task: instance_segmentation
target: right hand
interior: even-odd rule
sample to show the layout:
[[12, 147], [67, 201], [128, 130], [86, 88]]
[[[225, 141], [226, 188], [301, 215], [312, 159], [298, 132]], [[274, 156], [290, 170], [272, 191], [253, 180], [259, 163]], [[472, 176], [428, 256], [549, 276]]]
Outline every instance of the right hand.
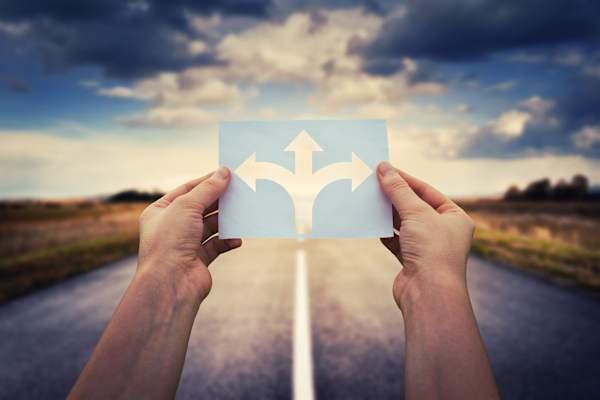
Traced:
[[382, 242], [398, 259], [404, 267], [396, 277], [393, 287], [394, 298], [400, 309], [404, 310], [408, 302], [418, 301], [432, 293], [455, 292], [466, 293], [466, 262], [474, 230], [474, 224], [470, 217], [458, 206], [430, 185], [395, 168], [387, 162], [378, 164], [377, 173], [381, 187], [393, 206], [394, 229], [399, 233], [389, 238], [381, 238]]

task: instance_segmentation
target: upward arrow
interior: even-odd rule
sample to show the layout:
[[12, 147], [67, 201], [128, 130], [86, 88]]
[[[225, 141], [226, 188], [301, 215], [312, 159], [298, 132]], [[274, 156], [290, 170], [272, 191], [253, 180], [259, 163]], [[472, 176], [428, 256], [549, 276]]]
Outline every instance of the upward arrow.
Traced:
[[[235, 169], [235, 173], [254, 191], [256, 191], [256, 181], [260, 179], [274, 181], [283, 187], [290, 195], [293, 201], [297, 220], [299, 215], [305, 215], [307, 219], [308, 233], [312, 227], [312, 210], [314, 202], [321, 189], [333, 182], [339, 180], [351, 180], [353, 191], [365, 181], [374, 171], [353, 152], [351, 154], [351, 161], [330, 164], [313, 173], [312, 164], [312, 152], [323, 150], [304, 129], [293, 139], [285, 149], [295, 153], [295, 169], [294, 173], [278, 164], [267, 162], [260, 162], [256, 160], [256, 153], [253, 153]], [[298, 195], [293, 191], [300, 186], [310, 187], [310, 193], [306, 201], [299, 201]], [[296, 226], [299, 233], [307, 232], [297, 221]]]
[[312, 176], [312, 153], [316, 151], [322, 151], [322, 149], [306, 131], [302, 130], [289, 144], [285, 149], [286, 152], [295, 152], [295, 175], [299, 178], [304, 178]]

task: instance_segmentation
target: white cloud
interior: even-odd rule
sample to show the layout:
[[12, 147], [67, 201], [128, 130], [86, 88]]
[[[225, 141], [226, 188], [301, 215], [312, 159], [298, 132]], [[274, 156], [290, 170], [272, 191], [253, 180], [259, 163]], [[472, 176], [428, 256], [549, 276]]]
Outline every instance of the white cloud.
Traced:
[[196, 134], [184, 140], [171, 140], [167, 143], [154, 139], [134, 138], [127, 135], [98, 132], [81, 137], [63, 136], [47, 131], [0, 131], [0, 168], [3, 172], [0, 177], [0, 191], [4, 197], [44, 196], [59, 197], [110, 193], [127, 188], [156, 189], [167, 190], [185, 181], [204, 174], [217, 166], [216, 150], [217, 146], [215, 134], [207, 130], [200, 135]]
[[582, 149], [588, 149], [595, 145], [600, 143], [600, 126], [596, 125], [597, 126], [587, 126], [583, 128], [572, 137], [573, 143], [577, 148]]
[[382, 21], [380, 17], [365, 13], [359, 9], [352, 9], [322, 12], [318, 20], [307, 13], [294, 13], [281, 23], [275, 22], [261, 23], [243, 32], [227, 35], [217, 47], [219, 57], [231, 63], [227, 75], [240, 79], [262, 82], [319, 82], [325, 80], [334, 71], [357, 71], [360, 66], [360, 59], [356, 56], [347, 55], [347, 46], [350, 39], [356, 36], [362, 39], [373, 37], [380, 28]]
[[119, 118], [116, 120], [123, 124], [132, 127], [142, 127], [181, 128], [198, 127], [218, 121], [219, 117], [215, 112], [208, 112], [198, 108], [192, 107], [154, 107], [142, 113]]
[[188, 16], [191, 25], [195, 31], [203, 35], [213, 36], [217, 34], [216, 29], [221, 25], [222, 21], [221, 17], [217, 14], [213, 14], [212, 16], [208, 17], [202, 16], [200, 15]]
[[536, 113], [541, 114], [545, 113], [549, 110], [554, 107], [554, 101], [543, 98], [539, 96], [533, 96], [519, 103], [524, 107]]
[[97, 93], [103, 96], [115, 97], [124, 98], [137, 98], [144, 99], [144, 97], [130, 88], [122, 86], [114, 86], [116, 87], [104, 88], [98, 88]]
[[[373, 76], [362, 71], [361, 58], [348, 52], [348, 44], [353, 40], [367, 40], [377, 34], [382, 25], [382, 17], [357, 9], [323, 11], [316, 17], [312, 13], [297, 12], [281, 22], [262, 22], [238, 33], [229, 33], [215, 47], [216, 54], [224, 65], [191, 68], [179, 73], [162, 73], [138, 82], [131, 87], [101, 88], [98, 94], [139, 99], [149, 102], [149, 109], [144, 113], [122, 117], [119, 121], [130, 125], [187, 126], [212, 118], [218, 119], [225, 115], [231, 116], [234, 110], [244, 110], [243, 100], [254, 96], [255, 86], [267, 83], [309, 84], [312, 91], [306, 100], [323, 114], [337, 114], [359, 106], [362, 116], [370, 109], [378, 115], [397, 116], [391, 110], [405, 109], [411, 95], [439, 95], [446, 92], [446, 86], [436, 81], [421, 81], [414, 83], [411, 78], [420, 70], [415, 60], [403, 59], [404, 69], [390, 76]], [[214, 29], [222, 22], [217, 19], [195, 18], [194, 25], [198, 31]], [[216, 106], [221, 108], [208, 111], [207, 106]], [[252, 86], [244, 93], [240, 88]], [[196, 51], [206, 50], [200, 44]], [[192, 40], [188, 46], [195, 47]]]
[[[167, 190], [183, 182], [213, 170], [217, 164], [216, 129], [209, 128], [186, 135], [179, 134], [176, 141], [169, 135], [158, 138], [151, 136], [137, 137], [120, 133], [93, 132], [81, 137], [63, 136], [47, 131], [0, 131], [0, 169], [4, 172], [0, 176], [0, 191], [5, 197], [26, 196], [59, 197], [105, 194], [128, 188]], [[427, 138], [428, 129], [416, 126], [390, 129], [391, 160], [395, 165], [431, 183], [450, 196], [499, 194], [512, 183], [521, 184], [546, 176], [554, 179], [580, 173], [590, 176], [593, 185], [599, 183], [600, 161], [577, 156], [544, 156], [513, 160], [489, 160], [453, 159], [430, 151], [433, 141], [443, 142], [446, 150], [454, 147], [465, 132], [475, 128], [466, 125], [434, 130]]]
[[518, 110], [510, 110], [503, 113], [494, 121], [492, 121], [491, 125], [495, 133], [502, 136], [511, 137], [517, 137], [522, 134], [527, 123], [531, 118], [531, 114]]
[[[391, 160], [398, 167], [428, 182], [446, 194], [452, 196], [499, 195], [512, 184], [525, 185], [533, 180], [548, 177], [554, 180], [580, 173], [587, 175], [595, 185], [600, 182], [600, 161], [578, 156], [541, 155], [517, 159], [461, 159], [449, 158], [442, 154], [435, 154], [429, 150], [434, 147], [430, 140], [421, 140], [428, 129], [420, 127], [404, 127], [390, 130]], [[466, 131], [456, 127], [441, 133], [445, 142], [449, 150], [456, 144], [453, 140], [460, 140]], [[441, 139], [432, 133], [431, 140]]]

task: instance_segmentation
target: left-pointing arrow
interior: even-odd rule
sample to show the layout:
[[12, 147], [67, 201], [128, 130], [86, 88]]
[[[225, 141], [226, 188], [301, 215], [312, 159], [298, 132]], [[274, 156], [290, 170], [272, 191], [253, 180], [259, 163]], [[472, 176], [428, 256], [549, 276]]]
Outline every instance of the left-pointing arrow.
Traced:
[[271, 180], [279, 184], [289, 191], [289, 185], [293, 182], [295, 178], [292, 172], [281, 166], [273, 163], [256, 161], [256, 153], [252, 153], [234, 172], [254, 191], [256, 191], [256, 180], [259, 179]]

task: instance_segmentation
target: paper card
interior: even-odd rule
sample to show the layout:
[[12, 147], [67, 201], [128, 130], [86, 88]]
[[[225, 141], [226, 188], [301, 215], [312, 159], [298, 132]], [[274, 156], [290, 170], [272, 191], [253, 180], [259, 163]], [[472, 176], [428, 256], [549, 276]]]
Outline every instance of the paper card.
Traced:
[[384, 120], [327, 120], [297, 121], [275, 121], [225, 122], [220, 124], [219, 144], [220, 164], [227, 166], [234, 172], [229, 188], [219, 201], [219, 237], [224, 238], [261, 237], [319, 237], [323, 238], [388, 237], [393, 236], [392, 207], [378, 185], [376, 167], [379, 162], [388, 159], [387, 129]]

